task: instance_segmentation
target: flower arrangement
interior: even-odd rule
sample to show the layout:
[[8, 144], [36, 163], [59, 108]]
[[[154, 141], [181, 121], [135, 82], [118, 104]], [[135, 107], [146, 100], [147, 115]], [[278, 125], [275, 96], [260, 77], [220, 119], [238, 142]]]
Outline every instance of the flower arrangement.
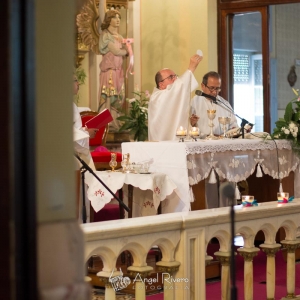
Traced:
[[292, 88], [293, 92], [295, 93], [296, 97], [287, 104], [285, 111], [284, 118], [279, 118], [279, 120], [275, 122], [276, 126], [274, 129], [272, 136], [275, 139], [286, 139], [292, 141], [292, 145], [293, 149], [300, 155], [300, 129], [299, 131], [300, 123], [300, 101], [299, 90]]
[[[85, 83], [86, 78], [87, 76], [84, 69], [81, 67], [77, 67], [79, 68], [74, 69], [74, 75], [76, 75], [79, 85], [84, 85]], [[78, 105], [80, 96], [80, 92], [76, 95], [74, 95], [74, 103], [75, 101], [76, 105]]]
[[148, 137], [148, 105], [150, 96], [149, 91], [141, 92], [137, 89], [132, 93], [136, 96], [131, 99], [125, 99], [129, 104], [129, 112], [124, 115], [116, 118], [121, 121], [124, 122], [119, 131], [129, 130], [129, 133], [134, 136], [134, 140], [139, 141], [145, 141]]

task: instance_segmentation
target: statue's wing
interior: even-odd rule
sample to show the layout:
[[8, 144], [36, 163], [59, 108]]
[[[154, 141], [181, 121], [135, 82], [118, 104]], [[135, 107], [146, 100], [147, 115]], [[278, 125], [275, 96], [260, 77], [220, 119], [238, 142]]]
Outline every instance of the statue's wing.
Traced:
[[99, 0], [99, 4], [98, 11], [99, 15], [98, 26], [98, 32], [101, 32], [101, 25], [103, 22], [105, 17], [106, 9], [106, 0]]
[[78, 27], [78, 31], [81, 37], [83, 43], [91, 49], [94, 53], [99, 54], [100, 54], [98, 45], [99, 43], [99, 33], [97, 23], [99, 17], [98, 13], [98, 9], [96, 5], [95, 0], [87, 0], [86, 4], [81, 8], [80, 14], [77, 15], [76, 19], [76, 23]]

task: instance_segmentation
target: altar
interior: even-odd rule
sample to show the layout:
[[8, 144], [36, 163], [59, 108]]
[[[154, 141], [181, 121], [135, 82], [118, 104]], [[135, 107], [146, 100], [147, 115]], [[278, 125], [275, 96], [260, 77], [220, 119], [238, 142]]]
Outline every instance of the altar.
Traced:
[[300, 180], [299, 167], [300, 159], [292, 150], [290, 142], [285, 140], [242, 139], [206, 140], [200, 140], [196, 141], [188, 141], [179, 143], [175, 141], [159, 142], [134, 142], [122, 144], [122, 153], [130, 153], [131, 162], [151, 161], [149, 172], [161, 172], [167, 174], [176, 184], [180, 194], [181, 199], [185, 205], [175, 211], [186, 211], [190, 210], [190, 206], [194, 199], [192, 187], [210, 176], [212, 171], [217, 173], [220, 177], [232, 182], [237, 182], [248, 179], [257, 170], [259, 176], [264, 174], [276, 179], [281, 180], [289, 176], [291, 172], [294, 172], [294, 197], [300, 197]]

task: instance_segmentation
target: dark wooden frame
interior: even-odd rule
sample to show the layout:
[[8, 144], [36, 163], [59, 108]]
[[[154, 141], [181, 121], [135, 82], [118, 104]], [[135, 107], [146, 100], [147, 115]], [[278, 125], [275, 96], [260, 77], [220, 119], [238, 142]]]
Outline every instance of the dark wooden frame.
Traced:
[[37, 244], [36, 240], [37, 232], [36, 209], [35, 162], [36, 158], [35, 151], [35, 72], [34, 57], [35, 7], [33, 0], [0, 0], [0, 23], [3, 31], [1, 36], [2, 44], [0, 48], [1, 64], [0, 83], [1, 87], [0, 132], [1, 148], [0, 195], [0, 229], [1, 233], [0, 262], [0, 291], [1, 299], [38, 299], [37, 256]]
[[218, 4], [217, 8], [218, 12], [218, 70], [222, 79], [222, 96], [227, 99], [233, 105], [233, 80], [232, 57], [232, 53], [233, 49], [231, 48], [232, 34], [232, 17], [234, 13], [256, 11], [260, 12], [262, 16], [262, 44], [263, 66], [263, 88], [264, 110], [264, 131], [269, 132], [271, 128], [270, 109], [269, 64], [269, 5], [283, 4], [300, 3], [300, 0], [266, 0], [262, 1], [252, 0], [218, 0]]

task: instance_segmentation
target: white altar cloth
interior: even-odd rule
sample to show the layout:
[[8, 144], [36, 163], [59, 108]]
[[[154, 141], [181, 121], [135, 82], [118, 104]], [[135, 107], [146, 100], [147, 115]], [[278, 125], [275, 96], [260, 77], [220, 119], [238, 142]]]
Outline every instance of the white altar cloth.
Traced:
[[153, 172], [161, 172], [166, 174], [174, 181], [180, 193], [181, 199], [185, 205], [183, 209], [177, 208], [177, 211], [186, 211], [190, 209], [190, 203], [194, 200], [189, 187], [208, 177], [213, 168], [219, 176], [233, 182], [238, 182], [247, 178], [254, 172], [257, 164], [259, 164], [264, 172], [274, 178], [283, 178], [288, 176], [291, 171], [295, 171], [295, 178], [294, 182], [295, 196], [300, 197], [300, 192], [299, 165], [300, 161], [299, 157], [292, 152], [290, 141], [282, 140], [242, 139], [204, 140], [200, 139], [197, 141], [188, 141], [181, 143], [175, 141], [157, 142], [138, 142], [122, 143], [122, 153], [130, 153], [130, 161], [136, 163], [147, 160], [153, 160], [149, 170]]
[[138, 162], [147, 161], [153, 159], [153, 161], [150, 165], [149, 172], [160, 172], [169, 176], [176, 185], [179, 192], [179, 195], [182, 201], [175, 209], [176, 212], [185, 211], [190, 211], [190, 203], [193, 198], [193, 194], [189, 186], [185, 143], [179, 143], [175, 141], [168, 142], [134, 142], [122, 143], [122, 154], [130, 153], [130, 162]]
[[[166, 175], [161, 173], [139, 174], [117, 172], [97, 171], [95, 173], [111, 190], [115, 194], [118, 190], [122, 188], [124, 184], [131, 185], [142, 190], [151, 190], [155, 211], [157, 209], [161, 201], [165, 200], [166, 198], [174, 193], [177, 194], [177, 188], [173, 181]], [[87, 193], [88, 198], [91, 202], [92, 208], [97, 212], [103, 208], [105, 204], [109, 203], [113, 197], [106, 189], [92, 174], [89, 173], [85, 175], [85, 182], [88, 186]], [[170, 203], [169, 211], [170, 209], [172, 212], [172, 203]], [[178, 194], [177, 197], [172, 197], [179, 199]], [[137, 198], [134, 202], [138, 202]]]

